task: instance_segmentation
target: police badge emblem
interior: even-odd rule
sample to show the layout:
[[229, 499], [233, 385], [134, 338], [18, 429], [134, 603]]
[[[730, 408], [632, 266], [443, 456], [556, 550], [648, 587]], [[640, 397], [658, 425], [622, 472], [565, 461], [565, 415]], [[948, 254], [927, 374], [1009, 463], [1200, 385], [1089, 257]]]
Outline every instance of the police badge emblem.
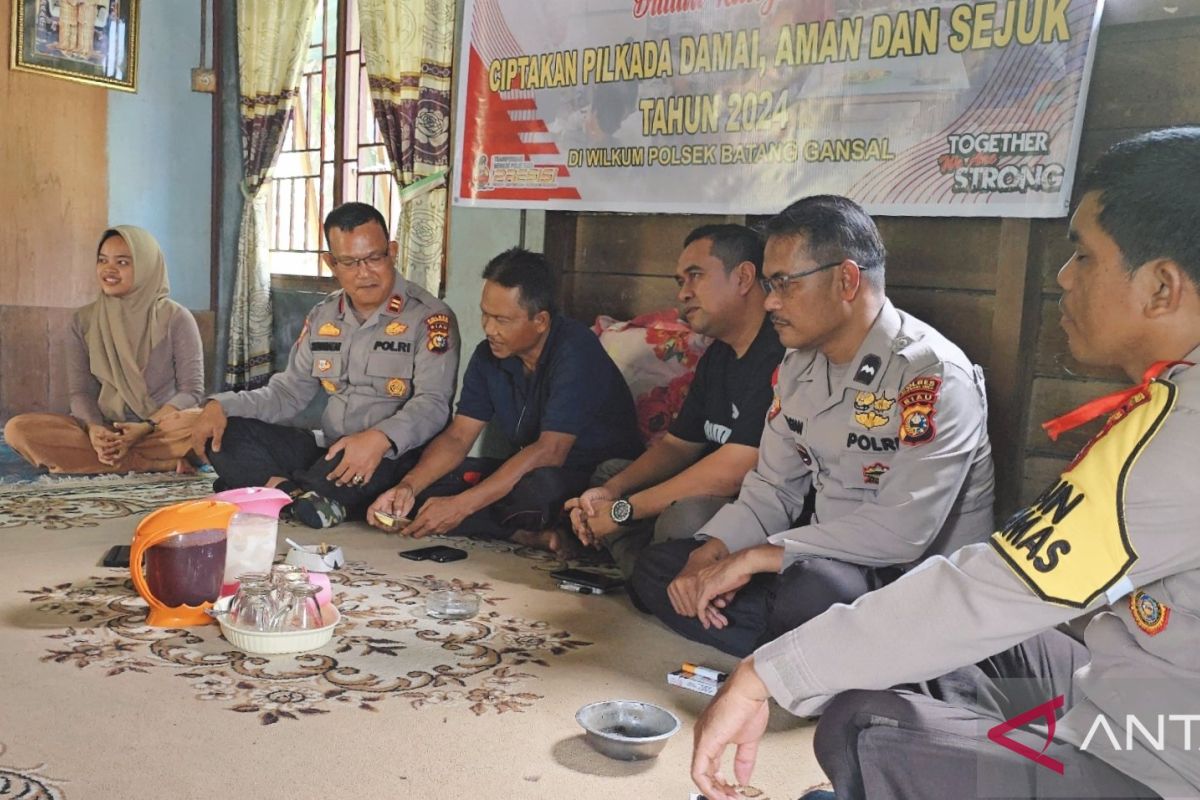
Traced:
[[407, 324], [397, 321], [393, 321], [386, 326], [385, 333], [392, 336], [404, 334], [408, 328]]
[[1138, 628], [1150, 636], [1154, 636], [1162, 632], [1168, 624], [1170, 615], [1170, 608], [1161, 603], [1144, 591], [1139, 590], [1130, 595], [1129, 605], [1134, 621]]
[[393, 378], [388, 381], [386, 385], [386, 390], [390, 397], [403, 397], [407, 392], [407, 386], [404, 380], [397, 378]]
[[319, 372], [328, 372], [332, 367], [332, 362], [328, 359], [317, 359], [316, 366]]
[[337, 325], [331, 322], [327, 322], [322, 324], [318, 330], [318, 335], [323, 336], [340, 336], [342, 330]]

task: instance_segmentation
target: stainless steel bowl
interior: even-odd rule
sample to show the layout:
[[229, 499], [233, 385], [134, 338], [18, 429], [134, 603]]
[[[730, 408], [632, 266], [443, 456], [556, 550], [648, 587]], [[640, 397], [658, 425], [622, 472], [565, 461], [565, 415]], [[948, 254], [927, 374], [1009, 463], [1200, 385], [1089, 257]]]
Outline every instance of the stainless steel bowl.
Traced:
[[576, 720], [586, 732], [586, 739], [593, 748], [610, 758], [626, 761], [642, 760], [656, 757], [666, 745], [667, 740], [681, 728], [680, 720], [670, 711], [650, 703], [628, 700], [608, 700], [585, 705], [576, 713]]

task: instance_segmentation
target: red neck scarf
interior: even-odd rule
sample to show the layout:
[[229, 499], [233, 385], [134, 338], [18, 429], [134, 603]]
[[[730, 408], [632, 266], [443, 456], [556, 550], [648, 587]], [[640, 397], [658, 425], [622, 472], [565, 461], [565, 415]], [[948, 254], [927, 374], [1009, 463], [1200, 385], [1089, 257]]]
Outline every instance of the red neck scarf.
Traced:
[[1136, 394], [1147, 389], [1149, 383], [1165, 371], [1174, 366], [1184, 364], [1191, 366], [1193, 362], [1181, 361], [1164, 361], [1155, 362], [1144, 371], [1142, 382], [1128, 389], [1094, 399], [1069, 412], [1042, 424], [1042, 428], [1046, 431], [1051, 440], [1056, 440], [1062, 434], [1086, 423], [1102, 415], [1107, 415], [1118, 409]]

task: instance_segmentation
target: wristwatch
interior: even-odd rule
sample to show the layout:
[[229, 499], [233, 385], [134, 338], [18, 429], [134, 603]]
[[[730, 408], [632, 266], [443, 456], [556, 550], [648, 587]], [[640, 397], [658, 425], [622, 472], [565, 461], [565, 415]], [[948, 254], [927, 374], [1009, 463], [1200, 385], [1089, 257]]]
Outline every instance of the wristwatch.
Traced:
[[610, 519], [619, 526], [628, 526], [634, 522], [633, 515], [633, 507], [627, 498], [621, 498], [614, 501], [610, 509]]

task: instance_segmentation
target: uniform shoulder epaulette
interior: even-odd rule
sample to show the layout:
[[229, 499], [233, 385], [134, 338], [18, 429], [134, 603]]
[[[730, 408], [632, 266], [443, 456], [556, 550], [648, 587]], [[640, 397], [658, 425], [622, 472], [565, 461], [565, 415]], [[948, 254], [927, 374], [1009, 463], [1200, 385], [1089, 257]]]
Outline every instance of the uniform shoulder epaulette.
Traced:
[[919, 368], [936, 363], [945, 359], [948, 354], [939, 351], [935, 337], [929, 336], [925, 331], [911, 331], [903, 330], [892, 340], [892, 350], [895, 355], [905, 360], [910, 366]]
[[316, 303], [310, 313], [330, 304], [336, 304], [340, 302], [344, 295], [344, 291], [342, 289], [338, 289], [327, 294]]
[[804, 374], [814, 363], [817, 353], [816, 349], [786, 349], [780, 365], [780, 375], [785, 378], [790, 378]]
[[449, 306], [445, 302], [423, 287], [410, 282], [407, 287], [407, 292], [410, 299], [416, 301], [435, 312], [444, 312], [449, 311]]

